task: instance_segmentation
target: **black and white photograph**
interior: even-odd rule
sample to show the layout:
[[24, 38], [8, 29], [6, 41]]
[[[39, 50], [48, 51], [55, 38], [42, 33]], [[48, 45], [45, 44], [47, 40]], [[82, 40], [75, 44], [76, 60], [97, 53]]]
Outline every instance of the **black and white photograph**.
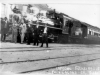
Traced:
[[98, 0], [0, 0], [0, 75], [52, 75], [100, 75], [100, 1]]

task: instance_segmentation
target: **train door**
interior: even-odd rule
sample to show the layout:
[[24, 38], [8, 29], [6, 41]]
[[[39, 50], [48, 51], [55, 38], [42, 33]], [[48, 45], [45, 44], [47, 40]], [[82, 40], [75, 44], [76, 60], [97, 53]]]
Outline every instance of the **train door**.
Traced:
[[68, 34], [68, 30], [69, 28], [67, 24], [68, 20], [64, 15], [63, 19], [63, 23], [62, 34]]
[[63, 19], [63, 27], [62, 31], [63, 29], [62, 34], [66, 34], [70, 35], [71, 33], [71, 29], [73, 25], [72, 20], [71, 22], [71, 18], [64, 16]]
[[83, 34], [82, 32], [82, 38], [86, 38], [87, 36], [87, 26], [83, 25], [82, 23], [81, 25]]

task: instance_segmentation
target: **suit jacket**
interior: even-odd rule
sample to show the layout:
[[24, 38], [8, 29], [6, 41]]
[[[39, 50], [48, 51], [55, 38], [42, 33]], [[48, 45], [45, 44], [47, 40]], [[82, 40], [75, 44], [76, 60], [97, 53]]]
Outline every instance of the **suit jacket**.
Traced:
[[34, 31], [34, 35], [39, 35], [40, 33], [40, 28], [38, 27], [39, 28], [35, 27]]
[[7, 25], [9, 25], [7, 20], [7, 22], [3, 20], [1, 22], [1, 32], [3, 33], [7, 33], [9, 28], [9, 26]]
[[[47, 32], [46, 30], [47, 34], [49, 34], [49, 31], [50, 33], [48, 26], [47, 28]], [[44, 31], [45, 27], [44, 27], [43, 32], [44, 34]]]
[[32, 28], [27, 25], [27, 29], [26, 33], [28, 34], [32, 34]]

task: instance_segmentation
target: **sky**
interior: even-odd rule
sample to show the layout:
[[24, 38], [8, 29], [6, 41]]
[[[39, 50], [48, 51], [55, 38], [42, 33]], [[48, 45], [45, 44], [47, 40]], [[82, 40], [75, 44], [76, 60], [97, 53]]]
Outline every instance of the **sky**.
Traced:
[[13, 3], [13, 2], [16, 3], [21, 3], [25, 4], [23, 3], [28, 4], [26, 3], [30, 4], [28, 3], [35, 4], [33, 3], [38, 4], [44, 4], [42, 3], [48, 4], [50, 8], [55, 9], [56, 9], [56, 11], [64, 13], [70, 16], [83, 22], [85, 22], [91, 25], [96, 26], [100, 28], [100, 1], [98, 0], [23, 0], [25, 2], [22, 2], [22, 0], [7, 0], [3, 0], [3, 2], [7, 2], [10, 3], [8, 2]]
[[91, 25], [95, 26], [100, 27], [100, 5], [92, 4], [69, 4], [65, 3], [67, 4], [48, 4], [51, 8], [55, 8], [56, 10], [56, 11], [65, 13], [66, 14], [70, 16], [83, 22], [85, 22]]

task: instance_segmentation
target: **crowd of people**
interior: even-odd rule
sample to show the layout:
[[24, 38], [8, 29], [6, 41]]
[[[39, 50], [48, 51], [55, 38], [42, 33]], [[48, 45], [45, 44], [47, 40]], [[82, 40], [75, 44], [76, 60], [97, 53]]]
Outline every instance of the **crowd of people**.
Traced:
[[[36, 27], [31, 27], [33, 26], [31, 21], [25, 21], [24, 17], [19, 23], [17, 20], [12, 21], [14, 22], [12, 24], [11, 20], [9, 20], [5, 17], [6, 18], [1, 18], [1, 40], [2, 42], [6, 42], [6, 36], [10, 35], [10, 33], [12, 37], [11, 42], [16, 43], [22, 43], [20, 44], [27, 43], [29, 46], [31, 42], [32, 43], [34, 44], [32, 45], [37, 45], [38, 46], [40, 42], [41, 44], [40, 48], [41, 47], [43, 47], [43, 43], [46, 42], [46, 47], [48, 47], [48, 28], [46, 24], [44, 26], [43, 30], [41, 30], [38, 22], [37, 21], [37, 25], [34, 26]], [[40, 36], [42, 36], [41, 39], [40, 41]]]

